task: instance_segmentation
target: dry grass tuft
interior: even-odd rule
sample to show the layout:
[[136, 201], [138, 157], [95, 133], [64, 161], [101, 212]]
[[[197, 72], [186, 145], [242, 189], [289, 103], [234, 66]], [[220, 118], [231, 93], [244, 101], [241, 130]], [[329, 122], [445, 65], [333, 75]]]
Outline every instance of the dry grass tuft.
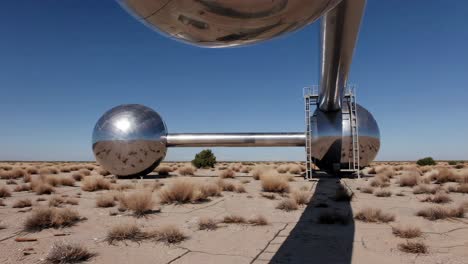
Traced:
[[57, 264], [70, 263], [76, 263], [86, 261], [97, 255], [89, 251], [81, 245], [77, 244], [73, 244], [61, 242], [56, 242], [51, 249], [48, 254], [46, 258], [47, 263]]
[[421, 202], [441, 203], [448, 203], [452, 201], [452, 199], [447, 194], [441, 193], [437, 193], [437, 194], [431, 197], [432, 196], [427, 196], [427, 197], [421, 200]]
[[35, 193], [39, 195], [46, 194], [51, 194], [55, 192], [55, 190], [51, 184], [46, 183], [39, 179], [37, 179], [31, 181], [31, 188]]
[[195, 171], [195, 168], [191, 166], [186, 166], [179, 168], [178, 171], [179, 174], [184, 176], [189, 175], [194, 175]]
[[374, 192], [374, 188], [373, 188], [369, 186], [362, 186], [364, 187], [360, 187], [360, 191], [361, 193], [365, 193], [372, 194]]
[[218, 228], [218, 223], [215, 219], [209, 218], [201, 218], [198, 223], [198, 226], [199, 230], [214, 230]]
[[171, 167], [167, 166], [161, 166], [157, 168], [156, 171], [158, 174], [158, 175], [162, 176], [166, 176], [170, 174], [170, 172], [172, 172], [173, 171]]
[[11, 196], [11, 192], [9, 188], [7, 186], [3, 185], [1, 186], [0, 187], [0, 198], [10, 197]]
[[464, 184], [461, 184], [457, 186], [449, 186], [448, 190], [451, 192], [464, 193], [468, 193], [468, 184], [466, 183], [462, 183]]
[[436, 174], [433, 175], [435, 176], [431, 179], [436, 181], [436, 183], [456, 182], [459, 180], [458, 176], [453, 170], [446, 168], [442, 167], [444, 168], [439, 168], [437, 169], [438, 173]]
[[6, 206], [3, 199], [0, 199], [0, 206]]
[[115, 202], [114, 195], [110, 194], [105, 194], [98, 196], [96, 199], [96, 205], [97, 207], [101, 207], [106, 208], [115, 206]]
[[274, 200], [276, 199], [276, 195], [273, 193], [261, 193], [261, 196], [270, 200]]
[[298, 206], [297, 202], [293, 199], [289, 198], [285, 198], [280, 202], [279, 203], [276, 207], [278, 209], [286, 211], [290, 211], [297, 210], [298, 208]]
[[261, 176], [267, 175], [270, 174], [275, 174], [275, 172], [272, 168], [265, 166], [261, 165], [263, 166], [256, 166], [252, 171], [252, 176], [254, 180], [260, 180]]
[[82, 190], [91, 192], [101, 190], [109, 190], [111, 187], [111, 183], [107, 180], [105, 179], [101, 176], [91, 176], [84, 178], [81, 188]]
[[35, 167], [28, 167], [27, 169], [26, 167], [26, 172], [30, 175], [34, 175], [39, 173], [39, 170]]
[[76, 211], [66, 208], [60, 209], [52, 207], [48, 208], [40, 208], [33, 211], [31, 215], [27, 218], [24, 224], [25, 230], [30, 231], [39, 231], [43, 229], [50, 228], [58, 228], [71, 226], [82, 219]]
[[423, 209], [419, 210], [415, 215], [420, 216], [432, 221], [441, 219], [452, 218], [464, 218], [465, 208], [462, 206], [454, 208], [447, 208], [439, 206], [432, 206], [434, 207], [430, 207]]
[[81, 169], [78, 171], [78, 172], [85, 176], [89, 176], [91, 175], [91, 171], [85, 168]]
[[228, 178], [235, 178], [235, 172], [233, 170], [229, 169], [225, 170], [224, 170], [220, 172], [219, 177], [223, 179]]
[[108, 232], [105, 240], [110, 244], [114, 244], [114, 241], [119, 241], [128, 240], [137, 242], [147, 238], [147, 235], [143, 232], [141, 230], [136, 224], [125, 223], [121, 223], [111, 228]]
[[418, 254], [424, 254], [428, 252], [427, 246], [422, 242], [416, 242], [406, 241], [408, 242], [398, 244], [398, 249], [403, 252], [407, 253]]
[[299, 205], [303, 205], [308, 204], [310, 200], [309, 197], [309, 192], [307, 191], [294, 191], [291, 196], [296, 202]]
[[395, 216], [393, 214], [385, 213], [380, 209], [374, 208], [364, 208], [355, 215], [355, 219], [365, 222], [380, 223], [386, 223], [391, 222], [395, 220]]
[[392, 194], [392, 192], [386, 189], [379, 189], [374, 192], [374, 195], [378, 197], [390, 197]]
[[110, 172], [104, 169], [100, 168], [97, 172], [98, 172], [98, 174], [102, 176], [106, 176], [110, 175]]
[[273, 174], [268, 174], [261, 177], [260, 177], [262, 189], [267, 192], [273, 192], [282, 193], [289, 192], [290, 187], [289, 186], [288, 179], [282, 176]]
[[48, 205], [51, 207], [60, 207], [65, 203], [65, 199], [62, 198], [62, 197], [55, 195], [53, 196], [49, 199]]
[[135, 216], [140, 217], [146, 214], [151, 212], [155, 204], [154, 199], [153, 201], [152, 193], [148, 191], [139, 191], [135, 192], [125, 195], [119, 196], [120, 207], [129, 210], [133, 212]]
[[176, 244], [181, 242], [188, 238], [180, 229], [175, 226], [171, 225], [167, 225], [159, 228], [154, 231], [150, 233], [150, 237], [157, 241], [166, 243], [167, 244]]
[[20, 208], [31, 207], [32, 205], [32, 203], [30, 199], [29, 198], [25, 198], [25, 199], [16, 200], [14, 204], [11, 206], [14, 208]]
[[372, 187], [380, 187], [382, 188], [390, 186], [390, 182], [388, 177], [381, 175], [377, 175], [373, 178], [372, 178], [369, 184]]
[[419, 184], [413, 188], [413, 193], [416, 194], [435, 194], [440, 188], [437, 186], [435, 186], [433, 187], [427, 184]]
[[247, 221], [244, 217], [237, 215], [232, 214], [224, 217], [222, 222], [224, 223], [231, 224], [243, 224], [247, 223]]
[[328, 210], [326, 211], [321, 212], [318, 218], [318, 223], [321, 224], [332, 224], [330, 225], [336, 224], [347, 225], [349, 222], [349, 216], [336, 212], [335, 212]]
[[397, 227], [392, 227], [392, 232], [395, 236], [403, 238], [410, 239], [414, 238], [419, 237], [423, 234], [420, 229], [421, 228], [408, 226], [405, 227], [399, 226]]
[[18, 185], [14, 188], [14, 192], [18, 192], [29, 191], [31, 190], [31, 188], [29, 184], [20, 184], [22, 185]]
[[412, 187], [416, 185], [418, 185], [420, 176], [418, 173], [411, 171], [407, 171], [409, 172], [404, 172], [399, 178], [399, 185], [402, 187]]
[[269, 221], [264, 216], [260, 215], [257, 216], [252, 218], [248, 220], [248, 223], [252, 225], [257, 226], [269, 225]]
[[180, 178], [173, 181], [173, 182], [166, 186], [160, 191], [159, 196], [161, 203], [167, 204], [174, 203], [183, 203], [196, 202], [201, 201], [207, 198], [196, 183], [192, 180], [188, 178]]
[[289, 166], [289, 173], [294, 174], [300, 174], [302, 173], [302, 169], [300, 165], [294, 164], [293, 164]]
[[78, 172], [74, 172], [71, 176], [75, 181], [80, 181], [85, 177], [82, 173]]

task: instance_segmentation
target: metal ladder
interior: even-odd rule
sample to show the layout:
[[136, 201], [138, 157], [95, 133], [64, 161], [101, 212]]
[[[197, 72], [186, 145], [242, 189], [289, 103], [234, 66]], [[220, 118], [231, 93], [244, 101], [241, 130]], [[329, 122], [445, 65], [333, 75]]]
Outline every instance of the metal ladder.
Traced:
[[349, 169], [343, 171], [351, 171], [357, 174], [357, 177], [360, 178], [360, 155], [359, 134], [359, 130], [356, 99], [355, 90], [355, 86], [348, 86], [345, 93], [345, 97], [344, 97], [348, 104], [349, 111], [350, 129], [351, 134], [352, 144], [349, 162]]
[[[305, 179], [312, 179], [313, 171], [312, 166], [314, 162], [311, 151], [311, 139], [313, 126], [311, 116], [311, 105], [317, 106], [318, 102], [318, 86], [313, 86], [311, 87], [305, 87], [303, 91], [303, 95], [305, 104], [305, 119], [306, 131], [305, 129], [306, 137], [305, 145], [306, 157], [306, 170]], [[315, 113], [315, 108], [314, 111]]]

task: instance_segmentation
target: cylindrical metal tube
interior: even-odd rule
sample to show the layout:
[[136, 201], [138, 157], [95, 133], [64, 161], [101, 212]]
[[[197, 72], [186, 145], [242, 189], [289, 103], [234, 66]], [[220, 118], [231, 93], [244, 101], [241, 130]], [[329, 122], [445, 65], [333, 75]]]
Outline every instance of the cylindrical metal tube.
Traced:
[[321, 62], [320, 85], [319, 108], [323, 111], [338, 111], [341, 107], [341, 101], [344, 89], [346, 85], [355, 46], [359, 31], [360, 25], [365, 8], [366, 0], [347, 0], [342, 2], [323, 16], [321, 22]]
[[168, 134], [166, 137], [167, 147], [292, 147], [305, 146], [305, 133], [182, 133], [180, 134]]

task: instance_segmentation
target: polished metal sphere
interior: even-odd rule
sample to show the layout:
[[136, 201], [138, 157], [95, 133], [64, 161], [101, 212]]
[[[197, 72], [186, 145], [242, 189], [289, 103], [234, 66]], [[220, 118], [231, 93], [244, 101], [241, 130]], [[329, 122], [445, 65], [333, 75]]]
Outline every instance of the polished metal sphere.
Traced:
[[271, 39], [299, 29], [313, 22], [338, 4], [342, 0], [172, 0], [117, 0], [123, 7], [141, 21], [150, 27], [171, 37], [195, 45], [209, 47], [225, 47], [249, 44]]
[[118, 176], [122, 176], [145, 175], [152, 171], [164, 159], [167, 150], [165, 139], [167, 132], [166, 126], [159, 114], [150, 108], [142, 105], [134, 104], [121, 105], [111, 109], [100, 118], [95, 126], [93, 133], [93, 151], [97, 161], [102, 167], [111, 173]]
[[[318, 167], [323, 170], [335, 170], [349, 168], [352, 158], [352, 148], [351, 123], [349, 117], [349, 108], [347, 104], [343, 104], [341, 110], [334, 112], [324, 112], [317, 109], [312, 117], [312, 125], [311, 146], [312, 156], [315, 160]], [[368, 166], [375, 158], [380, 148], [380, 132], [376, 121], [370, 112], [360, 105], [357, 105], [358, 129], [360, 157], [360, 167]]]

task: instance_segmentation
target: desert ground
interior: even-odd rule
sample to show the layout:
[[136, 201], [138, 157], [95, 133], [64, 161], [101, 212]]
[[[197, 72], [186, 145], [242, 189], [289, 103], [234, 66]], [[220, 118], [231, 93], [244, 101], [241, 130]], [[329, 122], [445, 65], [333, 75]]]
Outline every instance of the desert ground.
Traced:
[[0, 263], [66, 263], [71, 262], [102, 263], [377, 263], [468, 263], [468, 163], [449, 164], [441, 161], [436, 166], [419, 166], [410, 162], [378, 162], [363, 170], [361, 178], [339, 178], [333, 175], [319, 174], [312, 180], [303, 180], [304, 165], [299, 162], [219, 162], [213, 169], [196, 169], [186, 162], [162, 163], [154, 172], [143, 178], [117, 178], [102, 169], [95, 163], [61, 162], [0, 162]]

